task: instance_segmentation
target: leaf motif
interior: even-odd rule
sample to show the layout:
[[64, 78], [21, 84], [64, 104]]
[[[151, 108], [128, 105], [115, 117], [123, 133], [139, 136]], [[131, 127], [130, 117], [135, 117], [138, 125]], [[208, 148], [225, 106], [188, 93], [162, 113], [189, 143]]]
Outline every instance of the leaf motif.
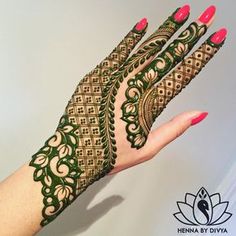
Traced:
[[39, 153], [36, 157], [34, 161], [33, 162], [34, 164], [39, 165], [42, 167], [45, 167], [48, 163], [48, 158], [45, 154], [41, 153]]
[[76, 139], [71, 135], [69, 135], [70, 139], [73, 144], [76, 144]]
[[64, 179], [69, 183], [74, 184], [74, 179], [67, 177]]
[[143, 82], [141, 80], [137, 80], [137, 86], [141, 88], [143, 87]]
[[134, 145], [138, 146], [142, 145], [145, 140], [144, 136], [143, 136], [141, 134], [137, 135], [134, 139]]
[[38, 179], [42, 176], [43, 172], [43, 170], [41, 169], [37, 170], [35, 173], [35, 177]]
[[44, 151], [48, 151], [50, 148], [47, 146], [46, 146], [42, 149]]
[[59, 157], [62, 158], [68, 155], [71, 155], [72, 154], [72, 150], [71, 146], [66, 144], [63, 144], [61, 145], [56, 149], [59, 150]]
[[45, 175], [44, 180], [45, 184], [50, 187], [52, 183], [52, 179], [49, 175]]
[[64, 131], [62, 132], [68, 133], [73, 130], [73, 127], [68, 125], [67, 125], [65, 126], [64, 126], [62, 130]]
[[126, 117], [126, 120], [130, 122], [135, 122], [135, 116], [131, 115], [133, 116], [129, 115], [131, 116]]
[[131, 103], [127, 104], [126, 108], [126, 112], [129, 113], [131, 112], [132, 114], [135, 110], [135, 105]]

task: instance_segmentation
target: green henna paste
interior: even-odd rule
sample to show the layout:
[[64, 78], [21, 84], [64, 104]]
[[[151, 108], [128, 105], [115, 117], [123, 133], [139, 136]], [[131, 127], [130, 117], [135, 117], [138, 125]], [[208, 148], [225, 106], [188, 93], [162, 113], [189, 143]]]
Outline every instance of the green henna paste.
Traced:
[[115, 116], [114, 112], [115, 108], [114, 104], [116, 100], [116, 96], [118, 92], [120, 85], [126, 77], [147, 60], [161, 50], [161, 49], [168, 40], [184, 23], [187, 19], [183, 22], [179, 23], [174, 21], [173, 15], [179, 10], [177, 9], [164, 23], [156, 32], [152, 35], [139, 47], [138, 51], [129, 58], [118, 71], [111, 76], [110, 80], [105, 87], [103, 91], [101, 105], [99, 113], [99, 121], [103, 147], [105, 150], [105, 155], [104, 168], [106, 168], [108, 172], [112, 169], [117, 155], [116, 152], [116, 143], [114, 129], [115, 131], [114, 121], [115, 123]]
[[[158, 115], [162, 112], [166, 105], [176, 94], [178, 90], [174, 86], [171, 90], [168, 86], [172, 86], [176, 83], [172, 77], [179, 77], [178, 69], [175, 69], [173, 73], [169, 75], [162, 81], [162, 77], [168, 73], [175, 65], [179, 63], [192, 48], [198, 40], [206, 31], [206, 26], [198, 26], [196, 23], [192, 23], [167, 49], [153, 62], [149, 68], [136, 75], [136, 76], [128, 81], [128, 88], [126, 91], [126, 96], [127, 100], [122, 104], [123, 120], [127, 121], [126, 129], [127, 135], [128, 133], [127, 139], [131, 142], [131, 146], [139, 149], [144, 145], [152, 125]], [[186, 78], [179, 87], [186, 86], [188, 77], [189, 81], [199, 73], [201, 68], [205, 66], [205, 62], [200, 62], [194, 73], [190, 65], [189, 71], [193, 74], [188, 74], [186, 69], [181, 69], [182, 78]], [[220, 48], [223, 44], [219, 45], [214, 45], [209, 38], [202, 46], [208, 45], [213, 47], [216, 49]], [[202, 51], [197, 54], [198, 50], [192, 55], [196, 56], [195, 62], [197, 59], [197, 55], [203, 55]], [[157, 63], [161, 63], [166, 66], [161, 67], [159, 64], [157, 67]], [[208, 61], [213, 55], [208, 55], [207, 57]], [[188, 60], [185, 60], [183, 63], [184, 66]], [[157, 83], [157, 87], [155, 87], [155, 83]]]
[[[114, 160], [107, 165], [106, 155], [106, 150], [101, 141], [98, 118], [98, 112], [101, 105], [101, 94], [103, 89], [109, 80], [111, 73], [115, 71], [120, 65], [124, 63], [131, 51], [143, 36], [146, 30], [143, 30], [138, 32], [131, 30], [120, 44], [114, 49], [110, 55], [106, 58], [91, 72], [84, 77], [77, 87], [68, 104], [54, 135], [46, 141], [44, 146], [33, 156], [29, 165], [35, 168], [33, 179], [42, 183], [42, 191], [44, 207], [42, 211], [43, 220], [41, 222], [41, 226], [45, 226], [52, 221], [85, 190], [91, 184], [102, 177], [109, 172], [114, 164]], [[115, 144], [112, 151], [116, 151]]]
[[76, 199], [76, 190], [77, 180], [80, 176], [82, 172], [79, 167], [75, 151], [78, 144], [78, 136], [75, 134], [78, 127], [69, 123], [66, 115], [61, 118], [55, 134], [47, 140], [42, 148], [37, 153], [33, 155], [30, 165], [36, 168], [34, 175], [34, 181], [41, 181], [43, 186], [42, 193], [44, 197], [43, 202], [44, 203], [43, 214], [44, 219], [41, 223], [42, 227], [53, 220], [69, 205]]

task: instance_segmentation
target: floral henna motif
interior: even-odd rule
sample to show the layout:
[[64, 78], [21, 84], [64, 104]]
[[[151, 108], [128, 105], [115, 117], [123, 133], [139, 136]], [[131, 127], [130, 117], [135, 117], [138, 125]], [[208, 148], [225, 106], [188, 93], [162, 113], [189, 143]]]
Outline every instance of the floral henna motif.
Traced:
[[134, 54], [126, 61], [129, 54], [145, 33], [146, 28], [141, 31], [137, 31], [135, 27], [133, 29], [110, 55], [91, 72], [82, 79], [71, 98], [54, 136], [47, 140], [45, 144], [32, 158], [30, 165], [35, 167], [34, 176], [34, 180], [42, 182], [42, 193], [44, 197], [43, 219], [41, 225], [43, 226], [51, 222], [91, 184], [105, 175], [114, 167], [116, 155], [116, 143], [114, 133], [114, 109], [115, 97], [122, 81], [133, 71], [141, 65], [158, 51], [167, 41], [184, 22], [178, 23], [173, 20], [174, 13], [160, 28], [139, 47], [138, 51]]
[[187, 19], [180, 23], [176, 22], [173, 17], [178, 10], [178, 9], [164, 22], [165, 23], [139, 47], [136, 53], [131, 56], [123, 65], [119, 70], [112, 75], [109, 82], [106, 85], [103, 91], [100, 110], [99, 115], [99, 122], [101, 134], [102, 141], [104, 150], [104, 158], [103, 167], [107, 169], [107, 173], [112, 169], [115, 163], [116, 155], [116, 143], [114, 129], [115, 131], [114, 121], [115, 114], [114, 114], [116, 97], [120, 85], [126, 77], [141, 65], [152, 56], [159, 52], [164, 45], [173, 35], [184, 23]]
[[30, 165], [36, 168], [34, 172], [34, 181], [41, 181], [42, 185], [42, 193], [44, 196], [44, 207], [42, 212], [44, 219], [41, 223], [42, 226], [47, 224], [63, 211], [66, 206], [72, 203], [72, 202], [76, 197], [76, 192], [77, 180], [83, 172], [79, 167], [76, 155], [76, 149], [78, 145], [79, 139], [77, 134], [78, 130], [77, 126], [70, 123], [67, 116], [63, 116], [60, 120], [59, 125], [54, 135], [46, 141], [44, 146], [35, 154], [32, 157]]
[[151, 101], [152, 107], [151, 111], [152, 115], [152, 120], [149, 120], [148, 124], [149, 130], [155, 120], [160, 114], [164, 109], [169, 102], [185, 88], [196, 75], [200, 73], [200, 72], [214, 55], [215, 55], [222, 46], [224, 42], [220, 44], [215, 44], [210, 41], [211, 37], [203, 43], [192, 55], [185, 59], [183, 61], [177, 68], [162, 80], [157, 86], [152, 88], [150, 93], [154, 99], [152, 103]]
[[215, 44], [210, 41], [211, 36], [207, 41], [202, 44], [200, 48], [195, 51], [192, 55], [185, 59], [183, 61], [175, 70], [168, 75], [155, 86], [153, 86], [153, 81], [158, 79], [158, 72], [152, 69], [142, 75], [141, 72], [138, 76], [138, 79], [134, 78], [128, 81], [129, 88], [126, 92], [126, 95], [129, 99], [123, 106], [125, 117], [125, 121], [128, 123], [126, 129], [128, 134], [128, 139], [131, 143], [133, 147], [140, 148], [144, 145], [152, 125], [156, 119], [164, 109], [168, 103], [172, 99], [181, 92], [181, 91], [201, 70], [220, 48], [223, 44]]
[[156, 94], [150, 90], [155, 84], [161, 80], [163, 76], [167, 74], [171, 69], [183, 59], [192, 48], [199, 39], [206, 31], [206, 26], [204, 25], [199, 26], [197, 23], [193, 22], [187, 29], [180, 34], [178, 38], [173, 41], [163, 52], [159, 54], [157, 58], [151, 62], [149, 66], [132, 78], [128, 80], [128, 87], [125, 94], [127, 99], [122, 105], [122, 119], [127, 123], [126, 126], [127, 138], [130, 142], [132, 147], [139, 149], [145, 144], [148, 134], [150, 130], [150, 123], [153, 124], [153, 117], [152, 110], [155, 109], [154, 101]]
[[44, 207], [42, 212], [43, 218], [41, 225], [44, 226], [52, 221], [88, 187], [92, 183], [105, 175], [109, 171], [105, 168], [104, 161], [106, 151], [103, 146], [99, 126], [99, 120], [98, 115], [101, 103], [102, 91], [109, 79], [111, 75], [127, 58], [129, 54], [145, 33], [145, 30], [138, 32], [134, 28], [110, 55], [91, 72], [82, 79], [68, 103], [67, 107], [54, 136], [51, 137], [45, 144], [32, 158], [30, 165], [35, 167], [34, 176], [34, 180], [42, 182], [42, 190]]

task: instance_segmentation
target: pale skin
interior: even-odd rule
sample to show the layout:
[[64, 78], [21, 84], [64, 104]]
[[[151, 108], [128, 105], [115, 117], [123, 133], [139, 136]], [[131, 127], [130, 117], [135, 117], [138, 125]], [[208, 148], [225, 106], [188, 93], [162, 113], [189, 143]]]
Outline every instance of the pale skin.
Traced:
[[[42, 219], [43, 197], [41, 193], [42, 186], [40, 182], [35, 182], [32, 177], [35, 170], [27, 162], [21, 167], [0, 183], [0, 235], [35, 235], [41, 228], [40, 223]], [[129, 143], [126, 138], [125, 123], [119, 118], [123, 115], [120, 108], [125, 99], [125, 92], [127, 84], [123, 82], [116, 97], [117, 101], [115, 104], [115, 135], [117, 143], [117, 157], [115, 165], [109, 175], [117, 173], [123, 170], [152, 159], [158, 153], [171, 142], [180, 136], [192, 126], [192, 125], [201, 121], [193, 123], [194, 120], [202, 115], [203, 111], [196, 110], [184, 112], [174, 117], [167, 122], [161, 125], [156, 129], [151, 131], [146, 142], [145, 146], [140, 149], [131, 148]], [[128, 76], [131, 77], [143, 69], [154, 58], [150, 58], [143, 65], [139, 67]], [[214, 16], [211, 21], [207, 24], [207, 28], [212, 23]]]

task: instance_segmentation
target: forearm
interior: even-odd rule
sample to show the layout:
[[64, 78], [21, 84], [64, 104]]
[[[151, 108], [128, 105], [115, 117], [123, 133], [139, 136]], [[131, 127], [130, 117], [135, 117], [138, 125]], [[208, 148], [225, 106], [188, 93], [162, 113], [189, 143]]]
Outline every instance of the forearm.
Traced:
[[34, 168], [30, 167], [29, 163], [25, 163], [25, 164], [4, 180], [0, 184], [0, 236], [11, 235], [21, 235], [25, 236], [29, 235], [33, 235], [41, 229], [40, 223], [42, 219], [43, 198], [41, 192], [41, 183], [33, 181], [33, 174]]

